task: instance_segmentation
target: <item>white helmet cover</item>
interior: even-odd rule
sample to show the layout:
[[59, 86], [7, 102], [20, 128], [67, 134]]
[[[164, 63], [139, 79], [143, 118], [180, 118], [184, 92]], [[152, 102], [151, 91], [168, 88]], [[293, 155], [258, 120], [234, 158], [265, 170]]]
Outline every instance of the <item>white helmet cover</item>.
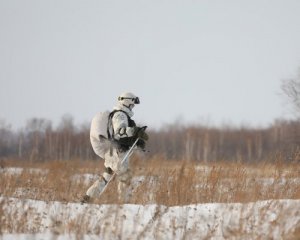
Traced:
[[132, 93], [128, 92], [124, 92], [126, 93], [122, 93], [118, 98], [118, 101], [123, 105], [131, 109], [133, 108], [135, 104], [139, 104], [140, 103], [139, 98]]

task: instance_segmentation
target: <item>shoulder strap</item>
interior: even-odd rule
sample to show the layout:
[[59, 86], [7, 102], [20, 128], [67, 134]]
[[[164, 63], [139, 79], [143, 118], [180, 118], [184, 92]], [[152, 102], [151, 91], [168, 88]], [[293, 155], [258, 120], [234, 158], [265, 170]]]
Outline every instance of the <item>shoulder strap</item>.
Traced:
[[[127, 116], [129, 122], [130, 118], [129, 116], [125, 111], [121, 110], [114, 110], [109, 114], [107, 128], [107, 135], [109, 140], [110, 138], [110, 140], [114, 138], [113, 135], [114, 137], [114, 129], [112, 125], [112, 121], [113, 115], [117, 112], [121, 112], [125, 113], [126, 117]], [[112, 134], [110, 134], [110, 127], [112, 130]]]

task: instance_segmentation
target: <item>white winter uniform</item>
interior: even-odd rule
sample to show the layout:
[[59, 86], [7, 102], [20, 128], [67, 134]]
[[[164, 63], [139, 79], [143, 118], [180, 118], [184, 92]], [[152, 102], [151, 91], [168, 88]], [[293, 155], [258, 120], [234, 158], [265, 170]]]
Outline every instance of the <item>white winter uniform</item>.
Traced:
[[[125, 160], [124, 164], [120, 164], [127, 152], [120, 152], [116, 147], [112, 145], [110, 149], [104, 154], [104, 165], [107, 169], [109, 168], [116, 173], [119, 181], [118, 189], [120, 198], [128, 198], [124, 194], [124, 189], [130, 184], [131, 178], [131, 174], [129, 168], [129, 159]], [[115, 112], [111, 120], [113, 131], [113, 138], [117, 140], [126, 137], [130, 137], [134, 135], [134, 127], [129, 127], [129, 123], [127, 115], [131, 118], [135, 114], [130, 109], [120, 104], [113, 108], [116, 110], [121, 110]], [[110, 179], [112, 175], [106, 172], [104, 172], [101, 178], [96, 181], [87, 191], [87, 195], [91, 197], [95, 197], [100, 194], [102, 190], [106, 184]]]
[[[134, 135], [134, 129], [133, 127], [129, 127], [129, 124], [127, 114], [130, 118], [132, 117], [134, 113], [128, 108], [119, 104], [118, 106], [114, 107], [114, 110], [121, 110], [116, 112], [115, 112], [112, 118], [113, 136], [114, 139], [119, 140], [122, 138], [126, 137], [130, 137]], [[113, 148], [113, 153], [112, 155], [110, 150], [106, 152], [105, 157], [105, 164], [104, 162], [105, 167], [110, 168], [115, 172], [118, 173], [125, 171], [124, 167], [126, 168], [125, 164], [124, 166], [120, 166], [120, 164], [122, 160], [126, 153], [127, 152], [119, 152], [117, 148]], [[128, 164], [128, 160], [124, 162]]]

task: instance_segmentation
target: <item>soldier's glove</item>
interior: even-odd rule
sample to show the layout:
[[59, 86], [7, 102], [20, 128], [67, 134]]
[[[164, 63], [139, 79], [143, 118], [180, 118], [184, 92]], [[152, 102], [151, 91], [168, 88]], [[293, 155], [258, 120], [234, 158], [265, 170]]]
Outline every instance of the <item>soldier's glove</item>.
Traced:
[[137, 143], [137, 147], [138, 147], [143, 150], [145, 150], [146, 144], [144, 140], [139, 139]]
[[141, 139], [145, 141], [147, 141], [149, 138], [148, 134], [145, 132], [146, 126], [142, 127], [134, 127], [136, 128], [135, 131], [135, 135], [136, 137]]

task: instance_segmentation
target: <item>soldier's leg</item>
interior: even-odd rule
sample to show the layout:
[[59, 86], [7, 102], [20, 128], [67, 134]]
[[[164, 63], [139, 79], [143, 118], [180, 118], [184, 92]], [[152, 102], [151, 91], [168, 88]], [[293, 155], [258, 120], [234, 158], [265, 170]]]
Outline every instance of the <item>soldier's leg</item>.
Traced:
[[[125, 160], [122, 165], [118, 165], [118, 168], [116, 172], [117, 176], [118, 184], [118, 193], [119, 201], [126, 203], [128, 203], [132, 195], [131, 183], [132, 175], [130, 168], [129, 162], [129, 158]], [[126, 152], [122, 153], [119, 153], [120, 162], [123, 159], [126, 153]]]
[[129, 168], [129, 159], [127, 159], [122, 163], [126, 154], [126, 152], [121, 152], [114, 148], [111, 152], [106, 154], [105, 157], [105, 165], [106, 167], [110, 167], [116, 174], [118, 182], [118, 196], [120, 201], [128, 202], [132, 194], [131, 193], [130, 187], [131, 177], [131, 172]]
[[128, 203], [130, 200], [132, 196], [131, 182], [132, 176], [131, 172], [128, 168], [126, 172], [122, 172], [117, 175], [118, 183], [118, 193], [119, 201], [126, 203]]
[[112, 170], [110, 168], [106, 168], [105, 172], [100, 176], [98, 180], [95, 181], [91, 187], [87, 190], [86, 194], [83, 198], [82, 203], [87, 202], [91, 200], [91, 198], [95, 198], [99, 196], [99, 194], [100, 194], [107, 183], [111, 178], [113, 174]]

